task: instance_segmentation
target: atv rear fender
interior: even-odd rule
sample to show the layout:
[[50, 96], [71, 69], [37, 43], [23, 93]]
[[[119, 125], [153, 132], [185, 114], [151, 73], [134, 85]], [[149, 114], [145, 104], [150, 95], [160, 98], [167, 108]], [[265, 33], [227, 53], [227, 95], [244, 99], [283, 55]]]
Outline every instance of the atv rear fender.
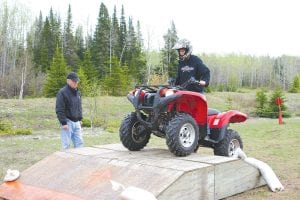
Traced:
[[230, 110], [230, 111], [220, 113], [216, 115], [209, 116], [208, 120], [210, 128], [222, 128], [222, 127], [227, 125], [230, 123], [238, 123], [243, 122], [247, 119], [247, 115], [238, 111], [234, 110]]

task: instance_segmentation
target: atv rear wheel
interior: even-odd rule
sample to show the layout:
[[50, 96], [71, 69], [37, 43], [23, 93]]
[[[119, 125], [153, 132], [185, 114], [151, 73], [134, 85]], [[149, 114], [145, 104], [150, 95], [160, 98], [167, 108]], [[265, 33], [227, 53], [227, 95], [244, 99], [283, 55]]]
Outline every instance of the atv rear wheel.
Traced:
[[166, 142], [170, 151], [177, 156], [186, 156], [192, 153], [196, 148], [198, 144], [199, 138], [199, 132], [198, 127], [194, 119], [189, 115], [184, 113], [179, 113], [181, 114], [177, 114], [174, 118], [172, 118], [168, 125], [166, 129]]
[[140, 122], [138, 121], [136, 113], [132, 113], [125, 117], [120, 127], [119, 132], [120, 139], [123, 145], [128, 149], [132, 151], [137, 151], [145, 147], [149, 141], [151, 133], [151, 131]]
[[214, 150], [214, 154], [217, 155], [231, 157], [235, 155], [236, 154], [236, 150], [239, 148], [243, 149], [243, 144], [241, 138], [237, 132], [231, 129], [227, 129], [226, 132], [225, 137], [219, 143], [215, 145]]

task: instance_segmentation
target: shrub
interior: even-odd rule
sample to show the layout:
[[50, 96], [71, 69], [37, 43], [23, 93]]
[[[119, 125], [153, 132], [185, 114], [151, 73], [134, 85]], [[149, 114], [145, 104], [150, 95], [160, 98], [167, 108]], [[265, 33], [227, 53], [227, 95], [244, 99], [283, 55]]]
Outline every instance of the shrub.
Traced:
[[279, 89], [274, 90], [269, 100], [268, 101], [267, 95], [266, 95], [264, 90], [261, 90], [256, 93], [256, 100], [257, 104], [256, 109], [256, 113], [259, 117], [276, 118], [278, 117], [279, 108], [278, 105], [275, 104], [275, 100], [278, 98], [281, 98], [282, 100], [282, 104], [280, 107], [282, 114], [283, 117], [290, 117], [291, 115], [287, 110], [287, 108], [285, 104], [286, 100], [285, 98], [282, 90], [278, 88]]
[[211, 93], [212, 92], [212, 88], [209, 86], [204, 88], [205, 93]]
[[32, 134], [32, 130], [31, 129], [23, 128], [18, 128], [14, 130], [14, 134], [17, 135], [31, 135]]
[[4, 132], [10, 132], [12, 130], [12, 126], [11, 122], [3, 120], [0, 120], [0, 132], [6, 133]]
[[291, 87], [289, 91], [289, 92], [296, 93], [300, 92], [300, 75], [297, 75], [293, 80], [292, 86]]
[[285, 104], [286, 100], [284, 96], [283, 91], [279, 88], [278, 88], [274, 90], [272, 94], [268, 103], [268, 109], [272, 112], [278, 112], [279, 110], [279, 109], [278, 105], [275, 104], [275, 100], [278, 98], [281, 98], [282, 100], [281, 111], [286, 111], [287, 109], [286, 105]]
[[267, 96], [265, 92], [267, 92], [263, 89], [260, 89], [260, 90], [256, 92], [256, 101], [257, 103], [256, 108], [256, 112], [258, 116], [261, 116], [266, 110], [266, 106], [267, 100], [268, 102]]
[[82, 127], [91, 127], [91, 120], [89, 119], [83, 118], [82, 121]]
[[12, 126], [11, 122], [2, 120], [0, 120], [0, 136], [13, 135], [28, 135], [32, 134], [32, 130], [30, 129], [22, 128], [18, 128], [14, 129]]
[[95, 118], [92, 120], [85, 118], [83, 118], [82, 121], [82, 127], [91, 127], [93, 124], [93, 127], [103, 127], [105, 129], [106, 127], [106, 123], [108, 123], [104, 120], [100, 118]]
[[120, 121], [116, 120], [112, 120], [110, 122], [109, 120], [106, 130], [107, 131], [111, 133], [115, 133], [118, 132], [120, 125]]

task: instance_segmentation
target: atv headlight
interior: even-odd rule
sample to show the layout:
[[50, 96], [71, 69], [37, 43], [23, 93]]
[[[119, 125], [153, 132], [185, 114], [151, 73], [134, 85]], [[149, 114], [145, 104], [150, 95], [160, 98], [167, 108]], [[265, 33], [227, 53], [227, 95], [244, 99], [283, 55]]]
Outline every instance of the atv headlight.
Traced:
[[174, 94], [175, 93], [174, 90], [167, 90], [165, 94], [166, 97]]

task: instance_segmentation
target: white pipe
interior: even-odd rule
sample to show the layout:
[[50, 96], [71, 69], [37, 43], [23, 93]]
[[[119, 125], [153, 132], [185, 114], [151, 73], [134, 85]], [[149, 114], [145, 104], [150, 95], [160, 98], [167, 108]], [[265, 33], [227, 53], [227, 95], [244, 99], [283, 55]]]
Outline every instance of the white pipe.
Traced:
[[147, 200], [157, 200], [155, 196], [151, 193], [150, 192], [143, 189], [131, 186], [127, 187], [127, 188], [120, 183], [116, 182], [117, 181], [110, 180], [112, 187], [112, 189], [115, 191], [119, 191], [120, 189], [121, 193], [120, 196], [119, 196], [121, 200], [142, 200], [140, 199]]
[[6, 174], [3, 180], [4, 182], [8, 182], [17, 180], [20, 176], [20, 172], [18, 170], [14, 170], [8, 169]]
[[245, 153], [239, 148], [238, 148], [236, 152], [236, 156], [242, 159], [249, 164], [253, 166], [259, 170], [262, 176], [271, 190], [274, 192], [283, 191], [284, 189], [283, 185], [281, 183], [276, 175], [269, 165], [261, 161], [254, 158], [247, 157]]

